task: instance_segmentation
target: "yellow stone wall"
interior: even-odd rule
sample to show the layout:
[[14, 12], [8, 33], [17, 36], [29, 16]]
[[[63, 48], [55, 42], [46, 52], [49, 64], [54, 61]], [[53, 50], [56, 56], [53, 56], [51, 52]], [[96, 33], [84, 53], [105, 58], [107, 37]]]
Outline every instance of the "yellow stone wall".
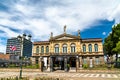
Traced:
[[67, 44], [67, 52], [70, 53], [71, 51], [71, 45], [73, 42], [76, 46], [76, 52], [80, 52], [81, 49], [79, 40], [75, 40], [77, 41], [59, 41], [55, 42], [57, 41], [53, 42], [50, 42], [50, 49], [51, 53], [54, 53], [54, 47], [57, 43], [59, 46], [59, 52], [62, 53], [62, 49], [64, 44]]
[[[102, 42], [88, 42], [90, 43], [83, 43], [81, 44], [81, 48], [84, 48], [82, 46], [85, 44], [86, 46], [86, 52], [90, 52], [89, 51], [88, 45], [91, 44], [92, 44], [92, 52], [95, 52], [94, 47], [95, 44], [98, 44], [98, 52], [103, 52], [103, 47]], [[81, 49], [82, 51], [83, 53], [83, 49]]]
[[50, 50], [50, 45], [38, 45], [34, 45], [32, 51], [32, 53], [36, 53], [36, 50], [37, 46], [39, 46], [39, 53], [41, 53], [41, 46], [44, 46], [44, 53], [46, 53], [46, 47], [48, 46], [49, 48], [49, 52]]
[[49, 46], [49, 51], [50, 53], [54, 53], [54, 46], [57, 44], [59, 44], [59, 53], [62, 53], [62, 48], [63, 44], [67, 44], [67, 52], [70, 53], [71, 53], [71, 45], [73, 42], [76, 46], [76, 53], [80, 53], [83, 52], [83, 51], [82, 47], [84, 43], [86, 46], [86, 52], [90, 52], [88, 50], [88, 45], [91, 44], [92, 44], [92, 52], [96, 52], [94, 50], [94, 44], [98, 44], [98, 52], [101, 54], [103, 54], [103, 47], [102, 42], [83, 42], [83, 43], [79, 40], [72, 40], [74, 41], [70, 40], [72, 41], [68, 40], [70, 41], [51, 41], [49, 45], [48, 44], [40, 45], [34, 45], [33, 48], [32, 52], [33, 51], [32, 53], [36, 53], [36, 47], [39, 46], [39, 53], [41, 53], [41, 46], [44, 46], [44, 53], [46, 53], [46, 46]]

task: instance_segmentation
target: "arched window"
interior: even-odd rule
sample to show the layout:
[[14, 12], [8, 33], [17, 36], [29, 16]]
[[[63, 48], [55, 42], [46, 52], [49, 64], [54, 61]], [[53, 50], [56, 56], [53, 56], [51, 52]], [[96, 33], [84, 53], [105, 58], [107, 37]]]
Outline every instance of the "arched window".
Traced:
[[88, 46], [89, 50], [89, 52], [92, 52], [92, 45], [90, 43]]
[[63, 47], [63, 53], [67, 53], [67, 44], [64, 44]]
[[86, 45], [84, 43], [83, 48], [83, 52], [86, 52]]
[[60, 45], [56, 44], [54, 50], [55, 48], [55, 53], [59, 53], [59, 46]]
[[37, 46], [36, 49], [36, 53], [39, 53], [39, 46]]
[[98, 52], [98, 44], [95, 44], [94, 46], [95, 52]]
[[46, 46], [46, 53], [49, 53], [49, 46]]
[[74, 53], [75, 52], [75, 48], [76, 48], [74, 43], [72, 43], [71, 46], [71, 53]]
[[41, 46], [41, 53], [44, 53], [44, 46]]

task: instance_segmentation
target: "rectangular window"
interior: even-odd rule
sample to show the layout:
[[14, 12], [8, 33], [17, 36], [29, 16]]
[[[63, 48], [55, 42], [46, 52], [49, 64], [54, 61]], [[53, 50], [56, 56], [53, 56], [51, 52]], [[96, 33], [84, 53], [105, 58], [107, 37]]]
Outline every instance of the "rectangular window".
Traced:
[[99, 65], [100, 64], [99, 57], [96, 57], [96, 61], [95, 59], [96, 63], [96, 65]]
[[83, 60], [83, 64], [87, 64], [87, 58], [84, 57]]

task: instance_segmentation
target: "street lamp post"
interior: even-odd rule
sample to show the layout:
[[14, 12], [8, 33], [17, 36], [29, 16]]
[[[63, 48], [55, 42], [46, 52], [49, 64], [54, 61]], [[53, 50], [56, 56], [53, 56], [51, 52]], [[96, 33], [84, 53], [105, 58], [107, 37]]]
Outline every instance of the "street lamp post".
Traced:
[[21, 59], [20, 70], [20, 79], [22, 79], [22, 61]]
[[20, 74], [19, 78], [22, 79], [22, 65], [23, 59], [22, 61], [23, 49], [23, 43], [24, 37], [18, 36], [18, 39], [20, 43], [21, 49], [20, 57], [21, 61], [20, 68]]

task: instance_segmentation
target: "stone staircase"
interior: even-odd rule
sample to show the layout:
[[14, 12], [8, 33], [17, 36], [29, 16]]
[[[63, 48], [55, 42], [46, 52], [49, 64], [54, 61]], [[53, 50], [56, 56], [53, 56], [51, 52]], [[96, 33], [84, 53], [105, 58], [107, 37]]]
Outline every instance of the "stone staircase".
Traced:
[[76, 68], [72, 67], [71, 67], [69, 71], [70, 72], [76, 72]]

